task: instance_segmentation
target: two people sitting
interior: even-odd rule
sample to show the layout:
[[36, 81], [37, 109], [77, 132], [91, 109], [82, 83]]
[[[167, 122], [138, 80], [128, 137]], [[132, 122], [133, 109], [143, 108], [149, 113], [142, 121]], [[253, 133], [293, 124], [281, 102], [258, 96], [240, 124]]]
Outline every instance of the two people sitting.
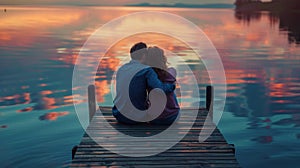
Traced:
[[[112, 113], [118, 122], [125, 124], [133, 124], [146, 123], [144, 122], [155, 124], [170, 125], [179, 118], [179, 114], [180, 108], [175, 94], [176, 70], [173, 68], [168, 68], [167, 64], [167, 60], [163, 50], [157, 47], [149, 47], [148, 49], [146, 44], [142, 42], [133, 45], [130, 51], [131, 61], [120, 67], [116, 74], [116, 96], [114, 100], [114, 106], [112, 109]], [[152, 97], [152, 101], [159, 102], [155, 104], [148, 100], [151, 99], [151, 91], [154, 91], [159, 89], [165, 93], [165, 97], [159, 95]], [[154, 106], [160, 103], [164, 103], [162, 111], [157, 111]], [[155, 113], [158, 115], [148, 119], [141, 119]], [[166, 98], [165, 102], [162, 97]]]

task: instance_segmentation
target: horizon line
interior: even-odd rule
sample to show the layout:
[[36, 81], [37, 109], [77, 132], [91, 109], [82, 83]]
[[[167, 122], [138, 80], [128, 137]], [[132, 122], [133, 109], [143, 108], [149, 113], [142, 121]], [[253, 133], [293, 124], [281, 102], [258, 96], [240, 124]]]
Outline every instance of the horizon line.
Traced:
[[[138, 4], [133, 4], [115, 5], [104, 5], [98, 4], [100, 5], [94, 4], [1, 4], [0, 2], [0, 6], [65, 6], [65, 7], [69, 6], [73, 6], [80, 7], [80, 6], [85, 7], [123, 7], [160, 7], [179, 8], [215, 8], [213, 7], [209, 7], [209, 5], [216, 5], [215, 9], [216, 8], [218, 8], [217, 5], [228, 5], [228, 7], [224, 7], [230, 9], [229, 5], [232, 5], [233, 8], [236, 5], [229, 3], [214, 3], [196, 4], [185, 4], [181, 3], [169, 4], [148, 4], [146, 5], [142, 3]], [[221, 6], [220, 8], [225, 8]], [[180, 5], [177, 4], [182, 4]]]

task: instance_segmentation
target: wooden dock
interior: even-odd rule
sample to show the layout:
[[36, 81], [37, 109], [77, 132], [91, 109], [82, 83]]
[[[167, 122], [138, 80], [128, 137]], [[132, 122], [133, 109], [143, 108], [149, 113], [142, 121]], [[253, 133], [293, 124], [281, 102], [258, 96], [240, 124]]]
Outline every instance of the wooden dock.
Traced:
[[[164, 152], [153, 156], [143, 157], [129, 157], [116, 154], [106, 150], [92, 140], [93, 139], [86, 134], [85, 133], [80, 144], [73, 149], [73, 160], [69, 167], [160, 167], [202, 167], [206, 168], [211, 167], [228, 167], [232, 168], [236, 167], [240, 167], [235, 157], [235, 150], [234, 145], [228, 144], [219, 129], [215, 128], [213, 132], [207, 140], [200, 143], [198, 138], [200, 131], [208, 130], [214, 127], [213, 123], [204, 126], [204, 122], [209, 112], [210, 107], [212, 110], [211, 98], [213, 90], [208, 87], [207, 94], [207, 101], [206, 108], [200, 109], [196, 121], [193, 126], [181, 141], [171, 148]], [[117, 123], [111, 113], [111, 107], [101, 107], [101, 112], [112, 126], [119, 131], [132, 136], [141, 137], [152, 136], [166, 129], [169, 126], [143, 124], [141, 125], [125, 125]], [[106, 137], [111, 136], [113, 142], [113, 135], [108, 131], [103, 131], [108, 128], [102, 126], [99, 115], [97, 112], [92, 119], [88, 128], [87, 128], [89, 132], [95, 132], [96, 138]], [[93, 86], [90, 89], [89, 96], [90, 106], [93, 106]], [[140, 147], [146, 150], [152, 150], [150, 146], [147, 149], [147, 144]], [[125, 145], [117, 148], [126, 150], [129, 146]], [[188, 128], [182, 124], [182, 128], [179, 130], [184, 130]], [[183, 123], [187, 121], [182, 118]], [[190, 109], [181, 109], [185, 111]]]

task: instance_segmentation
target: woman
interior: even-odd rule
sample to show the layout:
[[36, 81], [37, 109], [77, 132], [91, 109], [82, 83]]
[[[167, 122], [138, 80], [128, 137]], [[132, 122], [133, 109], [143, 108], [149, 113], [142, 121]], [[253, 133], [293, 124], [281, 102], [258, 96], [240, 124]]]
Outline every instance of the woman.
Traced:
[[[168, 68], [167, 63], [167, 59], [165, 55], [163, 50], [155, 46], [153, 47], [149, 47], [148, 49], [148, 53], [144, 62], [148, 65], [152, 67], [157, 74], [159, 79], [164, 83], [175, 83], [176, 81], [176, 70], [173, 68]], [[174, 92], [173, 92], [166, 94], [167, 100], [167, 102], [164, 110], [159, 117], [158, 116], [155, 120], [151, 121], [151, 123], [158, 124], [172, 124], [179, 116], [180, 106], [179, 108], [178, 102], [176, 96]]]

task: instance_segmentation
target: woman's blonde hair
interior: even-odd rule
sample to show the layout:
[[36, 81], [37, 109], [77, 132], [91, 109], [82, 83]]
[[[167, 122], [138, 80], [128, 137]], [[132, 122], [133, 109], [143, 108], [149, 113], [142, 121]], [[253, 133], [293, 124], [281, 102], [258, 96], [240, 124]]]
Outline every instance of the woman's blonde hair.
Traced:
[[148, 48], [148, 52], [146, 58], [146, 64], [152, 67], [157, 74], [160, 80], [163, 82], [167, 74], [167, 67], [168, 69], [167, 63], [167, 59], [165, 55], [163, 50], [156, 46], [152, 47], [150, 47]]

